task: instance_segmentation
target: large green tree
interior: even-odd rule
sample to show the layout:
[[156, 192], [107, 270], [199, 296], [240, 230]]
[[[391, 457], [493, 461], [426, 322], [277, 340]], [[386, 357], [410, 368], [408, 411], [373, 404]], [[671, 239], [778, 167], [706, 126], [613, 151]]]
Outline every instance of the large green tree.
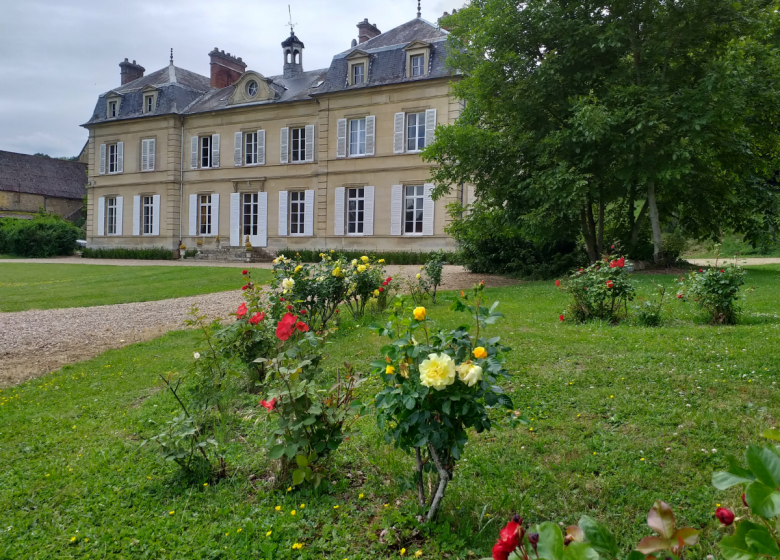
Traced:
[[661, 223], [672, 218], [694, 237], [715, 237], [723, 228], [733, 228], [754, 238], [777, 223], [778, 189], [769, 179], [777, 172], [780, 153], [780, 21], [775, 3], [763, 0], [615, 0], [475, 0], [443, 23], [450, 28], [450, 63], [462, 76], [452, 87], [465, 106], [456, 124], [438, 128], [436, 141], [423, 154], [432, 163], [437, 196], [455, 184], [472, 183], [483, 202], [504, 206], [533, 238], [549, 239], [576, 228], [580, 230], [592, 261], [605, 250], [605, 215], [618, 216], [627, 245], [636, 245], [642, 228], [650, 220], [655, 256], [662, 256]]

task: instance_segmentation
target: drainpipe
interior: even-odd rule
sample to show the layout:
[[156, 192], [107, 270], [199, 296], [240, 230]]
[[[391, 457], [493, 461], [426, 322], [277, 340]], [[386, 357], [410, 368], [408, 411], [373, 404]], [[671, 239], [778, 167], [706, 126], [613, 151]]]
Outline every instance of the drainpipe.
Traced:
[[180, 155], [180, 198], [179, 229], [179, 247], [182, 243], [182, 229], [183, 197], [183, 165], [184, 143], [184, 116], [183, 113], [180, 117], [181, 128]]

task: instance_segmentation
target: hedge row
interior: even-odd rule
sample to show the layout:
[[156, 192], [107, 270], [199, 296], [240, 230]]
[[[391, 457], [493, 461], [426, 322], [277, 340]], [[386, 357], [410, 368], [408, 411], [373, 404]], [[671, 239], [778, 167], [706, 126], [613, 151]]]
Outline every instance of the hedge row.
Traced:
[[152, 248], [84, 248], [82, 252], [82, 257], [87, 258], [118, 259], [159, 260], [173, 260], [174, 256], [173, 251], [160, 247]]
[[[336, 250], [335, 253], [349, 260], [367, 256], [374, 257], [378, 259], [384, 259], [386, 264], [401, 265], [421, 265], [427, 262], [432, 252], [377, 252]], [[277, 251], [277, 255], [284, 255], [290, 257], [297, 255], [302, 262], [315, 263], [321, 260], [319, 255], [322, 253], [327, 253], [331, 250], [325, 249], [314, 249], [310, 250], [285, 248], [287, 249]], [[445, 255], [445, 261], [453, 265], [456, 261], [456, 254], [448, 251]]]
[[0, 219], [0, 253], [26, 257], [48, 257], [72, 254], [77, 247], [76, 241], [83, 234], [81, 229], [57, 216], [40, 213], [31, 220], [12, 218]]

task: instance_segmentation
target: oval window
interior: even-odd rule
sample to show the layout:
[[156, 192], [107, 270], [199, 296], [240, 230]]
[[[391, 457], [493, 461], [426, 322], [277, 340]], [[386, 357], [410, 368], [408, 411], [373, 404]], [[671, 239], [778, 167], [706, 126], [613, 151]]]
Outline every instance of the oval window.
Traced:
[[257, 93], [258, 89], [258, 85], [256, 81], [252, 80], [253, 81], [248, 82], [246, 88], [247, 93], [249, 97], [254, 97]]

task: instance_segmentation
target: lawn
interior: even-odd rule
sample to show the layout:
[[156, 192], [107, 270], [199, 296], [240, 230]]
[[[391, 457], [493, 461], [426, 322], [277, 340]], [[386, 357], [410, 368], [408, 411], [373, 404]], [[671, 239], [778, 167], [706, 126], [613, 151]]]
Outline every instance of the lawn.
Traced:
[[[236, 288], [237, 269], [228, 267], [128, 266], [114, 266], [71, 264], [34, 264], [9, 262], [0, 265], [0, 312], [89, 306], [157, 300], [231, 290]], [[252, 271], [256, 280], [262, 282], [270, 279], [270, 271], [258, 269]]]
[[[702, 545], [691, 548], [689, 560], [720, 553], [712, 546], [722, 534], [712, 516], [717, 502], [743, 512], [737, 489], [720, 493], [709, 485], [712, 471], [724, 468], [729, 453], [741, 456], [747, 443], [760, 441], [759, 432], [779, 423], [780, 392], [775, 384], [780, 370], [780, 265], [749, 269], [745, 320], [736, 327], [708, 327], [692, 304], [670, 300], [665, 327], [560, 324], [558, 317], [567, 300], [549, 281], [485, 291], [499, 302], [506, 319], [491, 328], [511, 347], [509, 366], [515, 377], [505, 385], [517, 408], [527, 413], [531, 425], [472, 435], [436, 524], [420, 527], [410, 477], [412, 460], [383, 443], [372, 416], [363, 417], [333, 460], [327, 484], [321, 490], [272, 490], [264, 483], [268, 467], [263, 451], [265, 411], [257, 406], [258, 397], [243, 398], [226, 452], [230, 475], [219, 482], [187, 481], [149, 445], [139, 446], [178, 410], [156, 380], [158, 374], [186, 373], [199, 340], [193, 332], [175, 332], [150, 342], [127, 347], [0, 392], [0, 506], [0, 558], [59, 559], [82, 558], [358, 559], [411, 557], [419, 549], [425, 559], [488, 557], [500, 525], [515, 511], [531, 523], [549, 520], [573, 525], [584, 513], [610, 524], [625, 552], [649, 531], [643, 521], [655, 498], [670, 503], [682, 524], [703, 528]], [[384, 342], [363, 326], [344, 322], [331, 342], [328, 372], [346, 358], [364, 371]], [[429, 317], [445, 327], [463, 323], [464, 316], [453, 314], [443, 303], [429, 309]], [[379, 386], [373, 378], [361, 387], [369, 397]], [[672, 286], [676, 278], [661, 275], [653, 278]], [[650, 277], [635, 277], [645, 291]], [[497, 420], [507, 415], [495, 410]]]
[[[728, 259], [732, 258], [736, 253], [741, 257], [780, 257], [780, 243], [771, 243], [764, 246], [753, 247], [749, 244], [745, 243], [742, 236], [734, 233], [725, 234], [721, 243], [720, 253], [721, 257]], [[715, 258], [716, 254], [713, 241], [706, 241], [704, 242], [692, 242], [685, 253], [685, 258]]]

